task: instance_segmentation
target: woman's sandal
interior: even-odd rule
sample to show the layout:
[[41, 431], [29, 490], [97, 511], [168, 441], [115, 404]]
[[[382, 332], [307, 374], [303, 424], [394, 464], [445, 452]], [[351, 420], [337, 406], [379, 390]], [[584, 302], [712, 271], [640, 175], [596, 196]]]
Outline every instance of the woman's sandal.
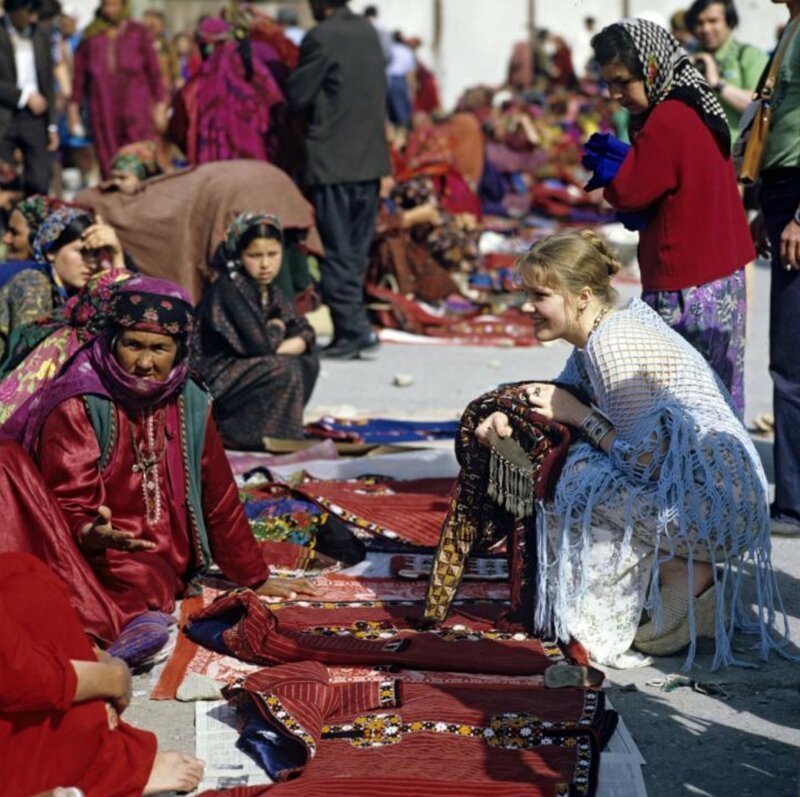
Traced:
[[544, 683], [547, 688], [565, 688], [570, 687], [579, 688], [600, 687], [605, 677], [603, 672], [593, 667], [589, 666], [562, 664], [556, 664], [547, 668], [544, 673]]
[[[676, 653], [689, 645], [691, 638], [688, 610], [689, 606], [685, 591], [664, 586], [662, 590], [662, 611], [663, 619], [661, 631], [656, 633], [654, 620], [639, 627], [632, 646], [643, 653], [653, 656], [664, 656]], [[713, 584], [694, 600], [695, 629], [697, 638], [710, 638], [715, 636], [717, 600], [716, 589]]]

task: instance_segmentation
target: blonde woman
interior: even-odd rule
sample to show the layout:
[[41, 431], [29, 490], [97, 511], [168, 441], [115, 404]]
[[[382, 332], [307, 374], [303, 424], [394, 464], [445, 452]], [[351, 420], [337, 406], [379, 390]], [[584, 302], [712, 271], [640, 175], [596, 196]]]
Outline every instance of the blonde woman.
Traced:
[[[523, 309], [529, 313], [540, 341], [564, 339], [576, 346], [557, 382], [579, 385], [592, 402], [585, 405], [564, 389], [547, 384], [527, 385], [528, 400], [542, 414], [581, 429], [583, 438], [572, 446], [552, 502], [541, 507], [539, 527], [539, 596], [536, 621], [542, 629], [554, 627], [560, 638], [576, 637], [596, 661], [611, 666], [636, 666], [645, 660], [630, 647], [650, 655], [668, 655], [689, 646], [687, 666], [691, 665], [699, 636], [717, 640], [713, 666], [738, 663], [730, 646], [735, 628], [757, 634], [760, 656], [786, 644], [769, 633], [780, 599], [771, 566], [767, 485], [758, 456], [721, 383], [702, 356], [640, 299], [621, 305], [610, 281], [620, 266], [597, 235], [587, 231], [554, 235], [537, 243], [520, 261], [519, 270], [529, 297]], [[742, 595], [743, 563], [756, 581], [759, 609], [756, 619], [747, 616]], [[480, 441], [488, 445], [490, 428], [503, 438], [512, 433], [507, 417], [496, 412], [475, 431]]]

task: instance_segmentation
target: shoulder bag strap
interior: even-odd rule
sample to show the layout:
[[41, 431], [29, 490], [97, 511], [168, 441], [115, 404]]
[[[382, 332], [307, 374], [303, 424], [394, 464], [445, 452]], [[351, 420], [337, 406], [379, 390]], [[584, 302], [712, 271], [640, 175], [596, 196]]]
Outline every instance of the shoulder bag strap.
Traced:
[[762, 77], [756, 90], [755, 99], [770, 100], [775, 88], [779, 71], [783, 60], [789, 47], [800, 27], [800, 16], [788, 23], [792, 30], [785, 33]]

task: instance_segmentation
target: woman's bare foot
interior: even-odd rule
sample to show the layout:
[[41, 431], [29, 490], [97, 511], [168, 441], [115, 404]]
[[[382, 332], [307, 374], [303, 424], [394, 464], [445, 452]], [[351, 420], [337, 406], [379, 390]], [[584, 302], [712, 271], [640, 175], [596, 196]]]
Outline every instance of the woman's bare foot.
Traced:
[[193, 791], [202, 781], [205, 763], [190, 754], [170, 751], [156, 754], [149, 779], [143, 791], [143, 795], [152, 795], [175, 791], [183, 793]]
[[[659, 572], [661, 585], [684, 590], [688, 588], [689, 571], [687, 560], [676, 557], [666, 562], [661, 563]], [[713, 568], [710, 563], [694, 561], [694, 597], [700, 596], [714, 583]]]

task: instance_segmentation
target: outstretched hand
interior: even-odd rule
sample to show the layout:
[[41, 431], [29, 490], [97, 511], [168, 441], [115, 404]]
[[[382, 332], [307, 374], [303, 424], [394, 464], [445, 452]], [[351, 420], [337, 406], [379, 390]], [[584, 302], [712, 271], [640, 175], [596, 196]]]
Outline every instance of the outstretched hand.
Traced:
[[134, 537], [134, 533], [121, 531], [113, 528], [111, 520], [111, 510], [105, 506], [100, 506], [96, 517], [91, 523], [87, 523], [80, 531], [80, 537], [81, 545], [86, 549], [92, 551], [101, 551], [110, 549], [131, 552], [154, 550], [156, 543]]
[[315, 596], [319, 594], [319, 589], [309, 579], [291, 579], [270, 577], [265, 583], [255, 591], [259, 596], [285, 598], [291, 600], [295, 599], [299, 595], [304, 595]]

